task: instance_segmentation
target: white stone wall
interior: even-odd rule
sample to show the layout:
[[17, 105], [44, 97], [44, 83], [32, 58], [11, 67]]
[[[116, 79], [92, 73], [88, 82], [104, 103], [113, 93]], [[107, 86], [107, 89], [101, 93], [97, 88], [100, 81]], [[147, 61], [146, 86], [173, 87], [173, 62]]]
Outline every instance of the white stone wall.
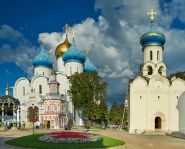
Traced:
[[[15, 98], [18, 98], [21, 103], [25, 97], [29, 94], [30, 90], [30, 84], [28, 79], [24, 78], [20, 78], [16, 81], [14, 89], [14, 93], [13, 93]], [[25, 95], [24, 93], [25, 91]]]
[[[163, 48], [162, 47], [153, 45], [154, 46], [148, 46], [143, 49], [144, 55], [144, 63], [148, 62], [148, 61], [152, 61], [152, 62], [156, 64], [161, 61], [163, 61]], [[150, 57], [150, 51], [152, 51], [153, 59], [151, 60]], [[159, 51], [159, 58], [157, 61], [157, 51]]]
[[65, 73], [65, 69], [64, 64], [62, 57], [61, 57], [57, 59], [57, 67], [59, 72]]
[[[179, 131], [180, 127], [180, 122], [184, 120], [184, 117], [180, 115], [183, 113], [183, 110], [185, 107], [184, 108], [181, 104], [179, 105], [180, 102], [183, 101], [183, 95], [185, 91], [185, 81], [181, 79], [177, 78], [179, 79], [176, 79], [172, 81], [171, 90], [171, 94], [170, 109], [171, 113], [170, 118], [170, 130], [177, 131]], [[185, 126], [184, 127], [185, 129]]]
[[57, 73], [56, 80], [60, 83], [59, 88], [59, 93], [65, 95], [67, 91], [68, 89], [69, 91], [69, 80], [68, 80], [66, 75], [64, 73], [58, 72]]
[[38, 67], [34, 67], [34, 76], [39, 75], [43, 75], [47, 77], [48, 79], [51, 75], [52, 69], [48, 67], [44, 67], [40, 66]]
[[77, 62], [68, 62], [66, 63], [65, 64], [65, 73], [67, 76], [71, 76], [73, 74], [77, 72], [80, 73], [84, 72], [83, 71], [83, 65], [81, 63]]
[[185, 92], [183, 92], [179, 98], [178, 105], [177, 107], [179, 111], [179, 131], [185, 133]]
[[[181, 104], [178, 105], [179, 100], [183, 100], [185, 106], [185, 96], [182, 95], [185, 91], [185, 81], [181, 79], [176, 79], [171, 82], [173, 83], [170, 83], [168, 79], [160, 75], [156, 75], [147, 81], [142, 78], [143, 77], [138, 77], [131, 82], [130, 83], [129, 106], [129, 132], [132, 133], [141, 133], [145, 131], [155, 131], [155, 117], [159, 116], [162, 120], [161, 125], [161, 130], [166, 131], [177, 131], [181, 128], [183, 130], [185, 130], [185, 125], [184, 127], [185, 122], [183, 113], [185, 108]], [[180, 117], [179, 115], [180, 112]]]
[[138, 133], [138, 131], [143, 130], [146, 128], [146, 92], [145, 92], [147, 88], [147, 81], [140, 77], [137, 77], [134, 82], [130, 83], [130, 89], [129, 112], [129, 132], [131, 133], [135, 133], [136, 129]]
[[[43, 95], [47, 95], [45, 94], [49, 92], [48, 78], [44, 77], [46, 76], [36, 75], [38, 76], [33, 77], [31, 81], [31, 86], [34, 90], [35, 94], [39, 94], [45, 96]], [[39, 93], [39, 85], [43, 86], [42, 87], [42, 94]]]

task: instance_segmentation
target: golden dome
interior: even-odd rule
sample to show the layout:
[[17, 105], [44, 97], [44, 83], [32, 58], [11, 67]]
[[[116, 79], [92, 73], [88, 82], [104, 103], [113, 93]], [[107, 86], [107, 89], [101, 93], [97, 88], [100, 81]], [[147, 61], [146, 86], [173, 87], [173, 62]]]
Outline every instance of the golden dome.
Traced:
[[68, 40], [68, 36], [66, 33], [66, 37], [64, 42], [58, 45], [55, 51], [55, 54], [57, 59], [61, 57], [69, 48], [71, 45], [71, 44]]

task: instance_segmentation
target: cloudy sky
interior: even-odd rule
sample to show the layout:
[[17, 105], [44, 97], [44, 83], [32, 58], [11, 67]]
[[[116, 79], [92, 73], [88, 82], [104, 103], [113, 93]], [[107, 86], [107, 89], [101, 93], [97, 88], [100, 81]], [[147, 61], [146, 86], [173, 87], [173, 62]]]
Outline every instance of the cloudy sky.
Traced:
[[[22, 76], [31, 77], [33, 69], [32, 64], [32, 60], [39, 51], [41, 41], [42, 42], [55, 61], [54, 53], [55, 47], [64, 40], [64, 32], [63, 27], [67, 22], [71, 27], [75, 28], [75, 38], [77, 46], [83, 50], [88, 48], [90, 51], [89, 57], [97, 68], [99, 73], [109, 84], [109, 103], [123, 101], [123, 93], [127, 90], [128, 80], [136, 76], [139, 72], [139, 68], [143, 61], [143, 55], [139, 41], [141, 35], [149, 30], [150, 26], [146, 13], [152, 8], [156, 9], [158, 15], [155, 24], [155, 28], [159, 31], [165, 34], [167, 41], [165, 45], [164, 56], [164, 60], [167, 65], [168, 70], [168, 74], [178, 71], [185, 71], [185, 0], [97, 0], [53, 0], [31, 0], [33, 1], [18, 0], [14, 1], [10, 0], [1, 0], [0, 3], [0, 85], [0, 95], [4, 94], [5, 83], [8, 79], [10, 86], [13, 86], [17, 78]], [[71, 39], [72, 35], [69, 36]]]

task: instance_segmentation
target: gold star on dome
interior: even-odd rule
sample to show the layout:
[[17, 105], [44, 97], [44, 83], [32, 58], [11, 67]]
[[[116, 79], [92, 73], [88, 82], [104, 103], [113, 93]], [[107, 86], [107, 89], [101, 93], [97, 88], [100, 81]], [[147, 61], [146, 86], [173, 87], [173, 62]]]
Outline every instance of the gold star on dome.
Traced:
[[89, 55], [90, 49], [89, 48], [85, 48], [84, 50], [87, 56]]

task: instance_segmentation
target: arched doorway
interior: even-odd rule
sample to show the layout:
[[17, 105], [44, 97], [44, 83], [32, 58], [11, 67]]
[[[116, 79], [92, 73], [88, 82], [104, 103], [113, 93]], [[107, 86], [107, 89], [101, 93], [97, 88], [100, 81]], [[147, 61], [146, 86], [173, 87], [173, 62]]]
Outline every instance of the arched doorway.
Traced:
[[155, 129], [161, 129], [161, 118], [160, 117], [156, 117], [155, 120]]

